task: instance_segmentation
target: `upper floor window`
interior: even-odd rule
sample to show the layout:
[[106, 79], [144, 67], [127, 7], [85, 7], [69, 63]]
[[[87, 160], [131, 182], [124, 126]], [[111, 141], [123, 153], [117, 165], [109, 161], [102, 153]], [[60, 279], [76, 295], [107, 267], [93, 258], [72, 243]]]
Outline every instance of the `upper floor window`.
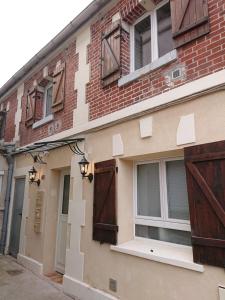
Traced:
[[153, 239], [178, 244], [191, 245], [191, 240], [189, 216], [189, 212], [184, 161], [179, 159], [172, 159], [168, 160], [162, 159], [157, 161], [138, 163], [136, 166], [136, 205], [135, 228], [135, 235], [138, 237]]
[[163, 56], [167, 53], [173, 50], [172, 26], [171, 21], [171, 14], [170, 5], [169, 1], [164, 2], [154, 10], [148, 13], [143, 16], [136, 22], [132, 28], [131, 48], [132, 54], [132, 71], [139, 69]]
[[46, 117], [52, 114], [52, 100], [53, 90], [53, 86], [51, 83], [47, 85], [45, 89], [44, 96], [44, 102], [43, 113], [43, 117]]

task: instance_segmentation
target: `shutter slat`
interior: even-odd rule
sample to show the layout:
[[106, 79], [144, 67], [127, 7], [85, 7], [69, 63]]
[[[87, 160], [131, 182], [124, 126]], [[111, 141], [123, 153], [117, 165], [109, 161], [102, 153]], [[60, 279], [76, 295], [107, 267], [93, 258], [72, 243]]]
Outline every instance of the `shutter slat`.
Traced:
[[225, 248], [225, 240], [216, 239], [208, 238], [199, 238], [201, 237], [192, 236], [192, 243], [195, 245], [207, 246], [212, 247]]
[[171, 5], [172, 27], [173, 36], [175, 43], [175, 47], [177, 48], [190, 42], [208, 33], [209, 33], [209, 23], [208, 8], [208, 4], [207, 0], [171, 0]]
[[208, 22], [208, 17], [204, 17], [197, 22], [193, 24], [189, 25], [173, 34], [173, 38], [175, 38], [192, 29], [198, 26]]
[[94, 191], [93, 224], [93, 240], [103, 243], [116, 244], [117, 242], [117, 234], [118, 230], [116, 214], [116, 188], [115, 186], [116, 182], [115, 178], [116, 170], [116, 165], [115, 160], [110, 160], [95, 164], [94, 181]]
[[100, 223], [96, 223], [95, 225], [94, 223], [94, 228], [95, 228], [111, 231], [116, 231], [116, 232], [118, 231], [118, 227], [117, 225], [107, 224]]
[[214, 153], [207, 153], [199, 155], [194, 155], [189, 157], [189, 159], [191, 162], [195, 162], [198, 161], [198, 162], [202, 161], [219, 160], [224, 158], [225, 156], [225, 152], [216, 152]]
[[188, 195], [190, 212], [190, 216], [192, 236], [194, 262], [216, 266], [225, 267], [225, 201], [225, 141], [221, 141], [213, 143], [184, 148], [187, 180]]

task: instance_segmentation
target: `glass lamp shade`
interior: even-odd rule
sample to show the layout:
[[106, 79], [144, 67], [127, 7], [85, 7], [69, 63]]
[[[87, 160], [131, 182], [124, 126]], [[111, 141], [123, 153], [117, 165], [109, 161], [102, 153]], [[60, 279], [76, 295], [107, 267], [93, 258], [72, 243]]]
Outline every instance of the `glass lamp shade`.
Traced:
[[81, 176], [82, 174], [83, 178], [88, 172], [89, 163], [85, 157], [84, 155], [82, 159], [79, 163]]
[[32, 168], [29, 172], [29, 181], [31, 182], [35, 182], [36, 180], [37, 171], [36, 170], [33, 166]]

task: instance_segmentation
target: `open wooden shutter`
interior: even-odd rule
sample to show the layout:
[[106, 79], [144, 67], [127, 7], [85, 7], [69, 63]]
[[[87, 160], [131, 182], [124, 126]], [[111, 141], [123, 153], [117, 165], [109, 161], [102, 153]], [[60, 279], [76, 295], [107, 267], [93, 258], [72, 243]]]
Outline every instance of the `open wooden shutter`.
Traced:
[[31, 126], [32, 124], [41, 119], [42, 119], [43, 115], [43, 101], [44, 95], [43, 91], [40, 91], [38, 87], [36, 87], [29, 91], [27, 95], [26, 112], [26, 119], [25, 123], [27, 127]]
[[26, 110], [26, 118], [25, 125], [28, 127], [32, 125], [35, 121], [35, 102], [38, 96], [38, 93], [36, 88], [33, 88], [30, 92], [29, 90], [27, 95]]
[[121, 75], [121, 63], [120, 59], [121, 51], [121, 27], [120, 23], [118, 23], [113, 25], [106, 31], [102, 34], [102, 43], [101, 66], [101, 75], [103, 87], [108, 85], [119, 79]]
[[116, 164], [115, 160], [110, 160], [95, 164], [94, 181], [94, 201], [93, 224], [93, 239], [102, 243], [117, 244], [117, 237], [118, 227], [116, 221], [116, 187], [115, 189], [116, 181]]
[[54, 72], [53, 77], [53, 93], [52, 108], [52, 112], [54, 113], [59, 111], [63, 109], [64, 108], [65, 90], [65, 63], [63, 63], [58, 69], [57, 67], [57, 71]]
[[191, 147], [185, 149], [185, 158], [187, 178], [188, 194], [189, 200], [192, 237], [194, 261], [198, 263], [224, 267], [225, 265], [225, 141], [212, 143]]
[[208, 5], [208, 0], [171, 0], [171, 5], [172, 25], [173, 35], [175, 42], [175, 47], [177, 48], [185, 44], [206, 34], [209, 32], [209, 28]]

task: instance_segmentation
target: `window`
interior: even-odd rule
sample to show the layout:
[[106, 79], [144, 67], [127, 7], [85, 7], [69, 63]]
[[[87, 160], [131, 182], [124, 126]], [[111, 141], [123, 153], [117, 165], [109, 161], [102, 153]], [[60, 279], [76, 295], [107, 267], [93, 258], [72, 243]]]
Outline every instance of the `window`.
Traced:
[[62, 214], [68, 214], [69, 206], [69, 201], [70, 185], [70, 175], [64, 175], [64, 180], [63, 191], [63, 195], [62, 210]]
[[52, 96], [53, 88], [52, 84], [50, 84], [45, 88], [44, 97], [44, 113], [43, 117], [46, 117], [52, 114], [52, 109], [51, 111], [52, 103]]
[[189, 212], [184, 161], [180, 159], [162, 159], [157, 161], [137, 163], [135, 167], [136, 176], [136, 205], [135, 228], [135, 233], [136, 237], [139, 237], [186, 245], [191, 245], [191, 240], [189, 216]]
[[146, 14], [134, 24], [132, 31], [132, 48], [133, 64], [132, 71], [139, 69], [147, 65], [168, 53], [173, 50], [172, 26], [171, 21], [171, 16], [170, 5], [169, 1], [164, 2], [157, 7], [157, 8], [146, 15]]

